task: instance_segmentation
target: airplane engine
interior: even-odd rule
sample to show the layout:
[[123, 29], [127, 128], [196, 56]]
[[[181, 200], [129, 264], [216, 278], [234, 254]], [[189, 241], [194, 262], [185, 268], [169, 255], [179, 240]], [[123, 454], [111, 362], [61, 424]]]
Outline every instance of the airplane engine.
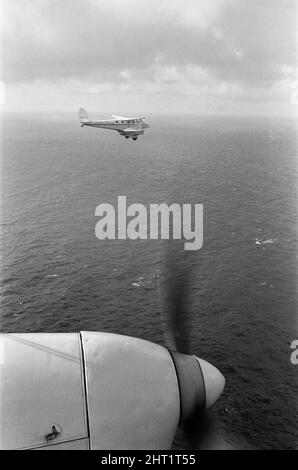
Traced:
[[123, 449], [170, 449], [178, 426], [195, 417], [199, 419], [200, 412], [212, 405], [223, 391], [225, 380], [219, 371], [209, 363], [193, 356], [170, 351], [163, 347], [147, 341], [122, 335], [96, 332], [75, 333], [48, 333], [0, 334], [0, 394], [1, 406], [0, 449], [100, 449], [104, 450]]

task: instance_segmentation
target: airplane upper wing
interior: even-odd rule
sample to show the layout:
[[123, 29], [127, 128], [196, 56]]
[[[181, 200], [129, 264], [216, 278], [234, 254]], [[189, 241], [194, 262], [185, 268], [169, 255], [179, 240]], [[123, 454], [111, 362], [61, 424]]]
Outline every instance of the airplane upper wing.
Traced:
[[115, 119], [124, 120], [131, 120], [142, 119], [146, 119], [143, 117], [126, 117], [114, 115], [111, 116]]

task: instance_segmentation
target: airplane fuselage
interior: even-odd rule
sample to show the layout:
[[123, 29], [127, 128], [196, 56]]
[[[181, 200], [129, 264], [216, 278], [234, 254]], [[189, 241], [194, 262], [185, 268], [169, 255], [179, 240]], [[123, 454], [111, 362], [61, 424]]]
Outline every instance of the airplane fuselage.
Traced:
[[85, 110], [82, 107], [79, 112], [79, 116], [81, 124], [81, 127], [87, 126], [92, 127], [113, 130], [117, 131], [121, 135], [127, 138], [131, 138], [136, 141], [139, 135], [144, 134], [144, 130], [150, 127], [148, 123], [142, 118], [126, 118], [119, 116], [113, 116], [114, 119], [100, 120], [90, 120]]
[[130, 129], [134, 129], [136, 131], [140, 131], [138, 132], [143, 133], [145, 129], [149, 127], [149, 124], [148, 124], [141, 119], [137, 121], [135, 120], [128, 121], [114, 120], [106, 120], [92, 121], [84, 123], [81, 124], [81, 127], [86, 126], [101, 128], [106, 129], [116, 130], [119, 132], [125, 132], [125, 130], [129, 127]]

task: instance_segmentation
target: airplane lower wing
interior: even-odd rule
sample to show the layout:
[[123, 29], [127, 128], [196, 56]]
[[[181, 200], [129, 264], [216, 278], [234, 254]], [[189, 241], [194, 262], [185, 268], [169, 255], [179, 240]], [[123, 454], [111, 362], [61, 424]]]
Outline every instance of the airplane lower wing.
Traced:
[[144, 131], [143, 129], [139, 129], [127, 128], [129, 129], [124, 129], [123, 132], [128, 135], [132, 135], [133, 134], [138, 135], [145, 132]]
[[127, 129], [121, 130], [117, 129], [120, 135], [124, 136], [127, 139], [131, 137], [134, 141], [136, 141], [139, 135], [144, 134], [144, 129], [140, 129], [128, 128]]
[[143, 129], [139, 129], [127, 128], [128, 129], [120, 130], [118, 129], [119, 134], [128, 138], [129, 137], [133, 137], [138, 138], [136, 137], [140, 135], [145, 133]]

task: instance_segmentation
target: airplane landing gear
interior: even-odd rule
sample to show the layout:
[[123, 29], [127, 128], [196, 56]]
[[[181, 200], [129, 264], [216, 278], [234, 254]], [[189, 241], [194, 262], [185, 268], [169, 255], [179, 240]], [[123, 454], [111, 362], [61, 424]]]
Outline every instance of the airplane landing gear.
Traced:
[[130, 138], [128, 137], [130, 136], [125, 136], [126, 139]]
[[132, 138], [135, 142], [137, 140], [137, 136], [135, 136]]

